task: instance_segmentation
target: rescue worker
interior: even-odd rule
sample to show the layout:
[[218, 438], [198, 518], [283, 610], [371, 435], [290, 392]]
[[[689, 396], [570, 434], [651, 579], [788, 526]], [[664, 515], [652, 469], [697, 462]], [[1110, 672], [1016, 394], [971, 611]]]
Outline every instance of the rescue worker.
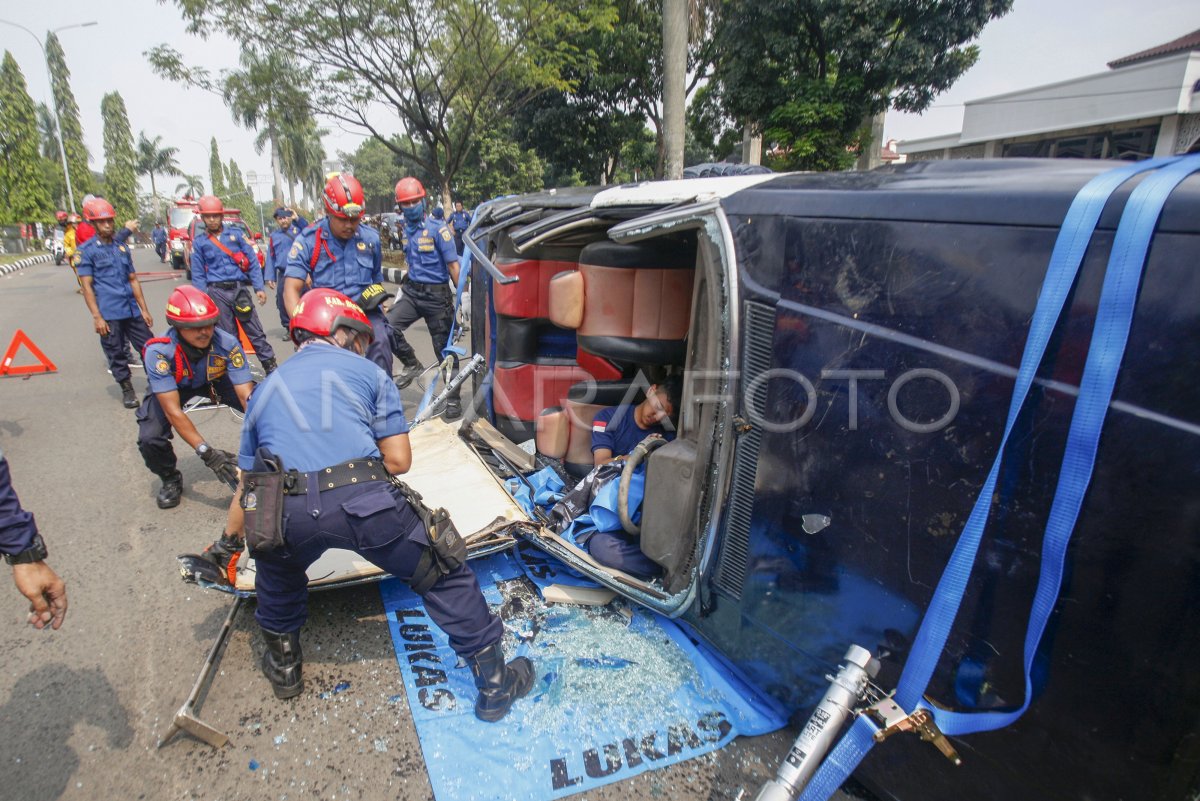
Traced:
[[128, 247], [114, 238], [114, 209], [105, 199], [94, 199], [84, 209], [97, 234], [79, 248], [76, 268], [85, 302], [92, 314], [94, 326], [113, 377], [120, 387], [124, 406], [132, 410], [139, 405], [132, 385], [128, 351], [130, 347], [140, 353], [152, 335], [153, 319], [147, 308]]
[[[625, 404], [600, 410], [595, 416], [592, 426], [592, 447], [594, 462], [597, 467], [630, 454], [639, 443], [648, 436], [659, 436], [669, 441], [675, 438], [677, 411], [680, 407], [682, 386], [680, 379], [674, 377], [649, 387], [644, 400], [637, 405]], [[661, 574], [662, 568], [641, 551], [639, 538], [624, 531], [597, 531], [587, 536], [584, 546], [596, 561], [642, 579], [650, 579]]]
[[150, 340], [146, 345], [144, 363], [150, 389], [137, 412], [138, 430], [138, 448], [148, 469], [163, 480], [155, 501], [161, 510], [179, 506], [183, 488], [171, 440], [175, 431], [218, 477], [232, 487], [238, 481], [233, 454], [209, 446], [182, 408], [193, 397], [204, 396], [243, 412], [254, 385], [244, 352], [236, 336], [217, 326], [220, 312], [212, 298], [194, 287], [184, 284], [173, 291], [167, 302], [166, 317], [171, 328], [166, 336]]
[[46, 563], [47, 549], [37, 527], [34, 516], [22, 508], [12, 485], [9, 466], [2, 450], [0, 450], [0, 552], [13, 568], [13, 579], [18, 591], [30, 601], [29, 624], [40, 630], [49, 624], [55, 631], [61, 626], [67, 610], [67, 597], [64, 583]]
[[250, 398], [238, 458], [244, 489], [252, 470], [254, 493], [244, 490], [231, 506], [225, 532], [204, 554], [227, 575], [241, 551], [250, 511], [271, 503], [269, 486], [261, 471], [275, 460], [285, 472], [272, 474], [282, 481], [282, 517], [266, 514], [268, 520], [282, 519], [281, 541], [274, 549], [250, 549], [255, 561], [256, 616], [267, 646], [261, 666], [278, 699], [296, 697], [303, 689], [300, 631], [307, 618], [307, 569], [329, 548], [347, 548], [410, 585], [423, 598], [428, 615], [447, 633], [453, 650], [469, 664], [479, 693], [474, 713], [485, 722], [498, 720], [532, 687], [533, 665], [525, 656], [505, 664], [502, 646], [503, 622], [490, 611], [465, 557], [451, 565], [433, 548], [419, 513], [388, 476], [407, 472], [413, 461], [399, 390], [376, 365], [361, 357], [372, 340], [374, 330], [366, 315], [348, 297], [324, 287], [307, 292], [293, 312], [290, 328], [298, 352]]
[[251, 286], [259, 305], [266, 303], [262, 271], [259, 267], [257, 255], [239, 228], [223, 225], [224, 208], [222, 201], [214, 195], [204, 195], [196, 204], [205, 230], [196, 232], [192, 245], [191, 268], [193, 286], [214, 300], [220, 313], [218, 326], [236, 338], [238, 321], [253, 346], [265, 373], [270, 374], [277, 366], [274, 352], [266, 337], [250, 294]]
[[166, 263], [166, 253], [167, 233], [163, 226], [162, 221], [157, 221], [151, 233], [151, 237], [154, 248], [162, 263]]
[[463, 237], [471, 222], [472, 215], [464, 210], [464, 206], [462, 201], [454, 201], [454, 210], [450, 216], [449, 223], [452, 229], [457, 253], [461, 257], [464, 250]]
[[295, 223], [295, 214], [285, 207], [278, 207], [273, 216], [278, 228], [270, 233], [267, 272], [276, 290], [276, 302], [283, 331], [282, 341], [289, 341], [290, 337], [288, 333], [289, 317], [284, 291], [285, 287], [285, 277], [288, 255], [293, 242], [303, 229]]
[[348, 173], [334, 173], [329, 177], [321, 195], [327, 216], [301, 232], [292, 244], [287, 261], [284, 304], [287, 309], [294, 309], [309, 279], [313, 288], [329, 288], [349, 297], [365, 311], [372, 327], [374, 337], [366, 356], [391, 377], [393, 368], [389, 325], [381, 304], [392, 295], [383, 286], [381, 241], [377, 231], [361, 222], [365, 204], [364, 192], [358, 180]]
[[[398, 208], [403, 216], [402, 239], [408, 269], [402, 282], [400, 298], [390, 309], [387, 316], [393, 330], [391, 348], [404, 365], [404, 371], [397, 380], [398, 387], [407, 386], [423, 369], [412, 347], [402, 333], [418, 319], [425, 319], [431, 338], [435, 357], [440, 360], [443, 349], [447, 346], [454, 315], [454, 291], [450, 286], [458, 284], [459, 264], [453, 241], [453, 235], [445, 224], [425, 217], [425, 188], [415, 177], [405, 177], [396, 184], [395, 195]], [[449, 421], [462, 416], [460, 398], [457, 392], [446, 401], [444, 416]]]

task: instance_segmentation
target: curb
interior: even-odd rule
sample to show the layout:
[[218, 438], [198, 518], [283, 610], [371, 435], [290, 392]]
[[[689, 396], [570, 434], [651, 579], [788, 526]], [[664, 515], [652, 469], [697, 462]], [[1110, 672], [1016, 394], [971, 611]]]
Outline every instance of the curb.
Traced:
[[51, 262], [51, 254], [42, 254], [40, 255], [32, 256], [7, 265], [0, 266], [0, 276], [6, 275], [29, 266], [40, 263]]

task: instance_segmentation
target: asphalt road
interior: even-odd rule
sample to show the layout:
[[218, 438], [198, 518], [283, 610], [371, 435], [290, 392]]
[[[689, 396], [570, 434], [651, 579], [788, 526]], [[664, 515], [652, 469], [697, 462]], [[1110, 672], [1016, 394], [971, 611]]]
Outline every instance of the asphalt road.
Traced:
[[[186, 490], [180, 507], [162, 512], [153, 501], [159, 482], [145, 469], [136, 447], [134, 413], [123, 408], [69, 268], [42, 264], [0, 278], [0, 346], [20, 327], [58, 365], [53, 375], [0, 379], [0, 435], [23, 505], [34, 512], [50, 549], [50, 563], [67, 582], [71, 608], [60, 632], [38, 632], [25, 625], [25, 602], [10, 585], [0, 590], [0, 789], [0, 800], [45, 801], [52, 799], [426, 799], [432, 797], [409, 710], [389, 700], [403, 689], [378, 591], [375, 585], [314, 593], [304, 637], [306, 692], [291, 702], [276, 701], [256, 665], [264, 647], [248, 608], [237, 623], [201, 717], [230, 736], [230, 744], [219, 750], [186, 737], [156, 749], [192, 684], [229, 608], [230, 597], [181, 583], [174, 555], [198, 550], [220, 534], [230, 494], [196, 457], [177, 447]], [[721, 751], [574, 798], [753, 799], [797, 732], [790, 729], [766, 737], [740, 739]], [[196, 421], [212, 444], [236, 451], [238, 423], [220, 410]], [[161, 311], [178, 278], [145, 276], [143, 286], [159, 333], [166, 327]], [[264, 309], [267, 330], [282, 359], [290, 356], [271, 300]], [[141, 272], [163, 270], [151, 250], [137, 250], [134, 263]], [[429, 365], [429, 337], [418, 323], [411, 339]], [[318, 695], [344, 681], [351, 688], [325, 700]], [[415, 405], [420, 393], [413, 385], [404, 396]], [[145, 377], [135, 370], [135, 386], [143, 393]]]

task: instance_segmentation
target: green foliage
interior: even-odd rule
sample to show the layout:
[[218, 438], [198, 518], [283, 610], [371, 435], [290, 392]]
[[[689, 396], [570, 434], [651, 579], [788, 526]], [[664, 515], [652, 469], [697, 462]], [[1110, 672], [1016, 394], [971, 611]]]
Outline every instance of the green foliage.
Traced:
[[225, 182], [224, 166], [221, 160], [216, 139], [212, 136], [210, 144], [210, 154], [209, 173], [211, 193], [219, 197], [224, 197], [227, 193]]
[[201, 176], [197, 175], [181, 174], [181, 182], [175, 188], [174, 193], [180, 195], [189, 195], [193, 198], [198, 198], [205, 193], [203, 180]]
[[104, 185], [105, 197], [113, 206], [118, 220], [134, 219], [137, 214], [137, 160], [133, 138], [124, 102], [119, 92], [103, 95], [101, 108], [104, 125], [103, 135], [105, 156]]
[[52, 216], [52, 203], [45, 179], [44, 163], [40, 153], [40, 138], [36, 123], [35, 106], [27, 91], [26, 83], [20, 68], [11, 54], [6, 51], [0, 70], [0, 222], [12, 223], [45, 220]]
[[140, 132], [137, 146], [137, 174], [150, 177], [153, 213], [156, 218], [162, 215], [156, 184], [156, 175], [178, 176], [182, 174], [176, 160], [178, 148], [162, 146], [162, 136], [157, 136], [151, 141], [144, 132]]
[[[566, 69], [591, 57], [575, 45], [576, 34], [590, 27], [610, 25], [614, 16], [610, 0], [386, 0], [330, 6], [326, 0], [295, 0], [286, 4], [272, 0], [174, 0], [192, 32], [203, 36], [220, 31], [247, 48], [269, 53], [288, 52], [296, 68], [283, 82], [305, 75], [310, 108], [372, 135], [433, 180], [445, 195], [472, 154], [480, 128], [495, 119], [510, 119], [515, 111], [542, 91], [571, 89]], [[396, 138], [374, 127], [380, 105], [400, 121], [402, 135]], [[166, 74], [185, 75], [178, 65], [159, 60]]]
[[71, 73], [66, 65], [65, 54], [55, 33], [48, 33], [45, 46], [51, 78], [53, 94], [61, 127], [63, 142], [74, 194], [77, 202], [86, 194], [95, 192], [96, 186], [90, 169], [88, 152], [84, 143], [79, 108], [70, 86]]
[[[523, 149], [512, 137], [508, 126], [490, 126], [479, 131], [472, 157], [459, 172], [451, 201], [458, 199], [472, 207], [483, 201], [502, 195], [540, 191], [543, 187], [544, 164], [532, 149]], [[447, 202], [442, 199], [435, 199], [434, 204]]]
[[979, 49], [969, 44], [990, 20], [1006, 14], [1013, 0], [953, 0], [944, 3], [925, 0], [721, 0], [719, 23], [709, 52], [716, 56], [714, 83], [722, 114], [741, 123], [750, 122], [764, 131], [767, 150], [779, 153], [776, 163], [791, 169], [837, 169], [853, 162], [857, 150], [869, 144], [861, 131], [864, 120], [889, 108], [919, 113], [975, 63]]

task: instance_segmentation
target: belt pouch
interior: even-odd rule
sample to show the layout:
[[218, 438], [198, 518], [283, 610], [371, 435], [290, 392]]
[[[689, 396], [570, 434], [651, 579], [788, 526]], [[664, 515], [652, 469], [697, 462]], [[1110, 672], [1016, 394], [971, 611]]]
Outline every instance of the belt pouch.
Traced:
[[283, 543], [282, 521], [286, 475], [281, 461], [264, 448], [259, 448], [256, 454], [256, 470], [243, 473], [243, 490], [239, 501], [244, 513], [244, 527], [246, 542], [251, 551], [267, 552], [278, 549]]

